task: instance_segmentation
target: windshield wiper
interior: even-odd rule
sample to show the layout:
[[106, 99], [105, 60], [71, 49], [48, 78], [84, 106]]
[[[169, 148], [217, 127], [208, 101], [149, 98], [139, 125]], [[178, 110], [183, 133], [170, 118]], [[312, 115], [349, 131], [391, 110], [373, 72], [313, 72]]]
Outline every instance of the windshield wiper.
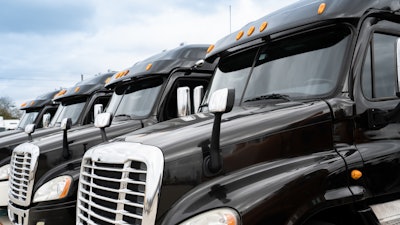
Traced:
[[291, 101], [290, 97], [287, 95], [285, 95], [274, 93], [271, 94], [259, 96], [251, 99], [249, 99], [244, 102], [256, 101], [260, 100], [275, 99], [282, 99], [287, 101]]

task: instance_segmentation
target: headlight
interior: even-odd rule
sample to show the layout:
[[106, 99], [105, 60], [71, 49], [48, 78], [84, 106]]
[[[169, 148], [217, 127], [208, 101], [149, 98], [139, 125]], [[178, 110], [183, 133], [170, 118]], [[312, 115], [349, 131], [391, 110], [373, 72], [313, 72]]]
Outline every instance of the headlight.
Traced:
[[5, 165], [1, 167], [0, 168], [0, 180], [8, 180], [9, 176], [10, 164], [6, 164], [8, 165]]
[[71, 187], [72, 177], [70, 176], [64, 175], [66, 176], [61, 176], [53, 179], [49, 181], [40, 187], [36, 192], [33, 199], [33, 202], [39, 202], [53, 200], [60, 199], [66, 197], [69, 191], [70, 185]]
[[179, 225], [202, 225], [206, 224], [221, 225], [238, 225], [240, 224], [239, 220], [239, 216], [237, 212], [232, 209], [226, 208], [219, 208], [221, 209], [210, 210], [212, 211], [205, 212], [185, 221]]

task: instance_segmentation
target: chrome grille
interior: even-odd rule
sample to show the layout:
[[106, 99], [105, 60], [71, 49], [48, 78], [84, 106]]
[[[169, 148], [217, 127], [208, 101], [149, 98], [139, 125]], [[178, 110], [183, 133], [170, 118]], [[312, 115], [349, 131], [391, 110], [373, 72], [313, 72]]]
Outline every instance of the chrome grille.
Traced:
[[34, 182], [34, 178], [37, 166], [37, 161], [39, 154], [39, 148], [35, 145], [29, 143], [25, 143], [17, 146], [14, 150], [11, 157], [10, 167], [9, 190], [9, 196], [10, 200], [16, 204], [23, 206], [27, 206], [31, 203], [32, 190]]
[[163, 159], [161, 151], [157, 148], [140, 144], [121, 142], [115, 142], [93, 148], [86, 153], [81, 164], [81, 173], [79, 183], [78, 201], [77, 210], [77, 224], [87, 225], [92, 224], [106, 225], [121, 224], [131, 224], [135, 225], [150, 224], [154, 224], [159, 190], [162, 176], [163, 164]]

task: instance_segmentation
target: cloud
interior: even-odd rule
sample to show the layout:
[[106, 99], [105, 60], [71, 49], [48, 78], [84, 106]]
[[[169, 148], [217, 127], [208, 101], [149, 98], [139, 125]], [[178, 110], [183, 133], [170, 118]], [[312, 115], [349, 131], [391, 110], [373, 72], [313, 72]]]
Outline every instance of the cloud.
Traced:
[[90, 28], [89, 23], [91, 16], [95, 13], [92, 7], [83, 1], [52, 1], [40, 0], [36, 1], [22, 0], [15, 0], [2, 2], [0, 10], [0, 15], [2, 15], [0, 22], [0, 33], [26, 33], [47, 34], [83, 30]]
[[60, 87], [68, 87], [73, 85], [81, 79], [81, 73], [85, 79], [108, 70], [121, 70], [129, 67], [137, 62], [160, 52], [165, 49], [171, 49], [177, 47], [180, 43], [193, 44], [213, 44], [230, 32], [234, 32], [249, 22], [257, 19], [274, 10], [295, 0], [270, 1], [252, 0], [224, 0], [216, 1], [170, 0], [166, 1], [156, 0], [151, 1], [129, 0], [108, 1], [104, 0], [71, 0], [62, 2], [50, 0], [17, 0], [4, 2], [0, 10], [2, 17], [0, 24], [0, 97], [5, 93], [19, 104], [29, 99]]

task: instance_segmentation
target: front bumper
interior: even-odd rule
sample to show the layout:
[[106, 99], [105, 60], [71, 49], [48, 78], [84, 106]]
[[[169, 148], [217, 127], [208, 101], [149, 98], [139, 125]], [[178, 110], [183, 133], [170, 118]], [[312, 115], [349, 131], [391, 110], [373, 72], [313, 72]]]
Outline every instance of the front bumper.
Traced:
[[8, 198], [9, 182], [7, 181], [1, 181], [0, 184], [0, 208], [5, 207], [7, 206], [8, 202]]
[[12, 204], [8, 204], [8, 216], [10, 220], [13, 225], [51, 225], [55, 224], [60, 225], [68, 225], [75, 224], [76, 206], [76, 200], [75, 201], [57, 204], [50, 204], [43, 206], [37, 206], [25, 209], [26, 208], [20, 208]]

